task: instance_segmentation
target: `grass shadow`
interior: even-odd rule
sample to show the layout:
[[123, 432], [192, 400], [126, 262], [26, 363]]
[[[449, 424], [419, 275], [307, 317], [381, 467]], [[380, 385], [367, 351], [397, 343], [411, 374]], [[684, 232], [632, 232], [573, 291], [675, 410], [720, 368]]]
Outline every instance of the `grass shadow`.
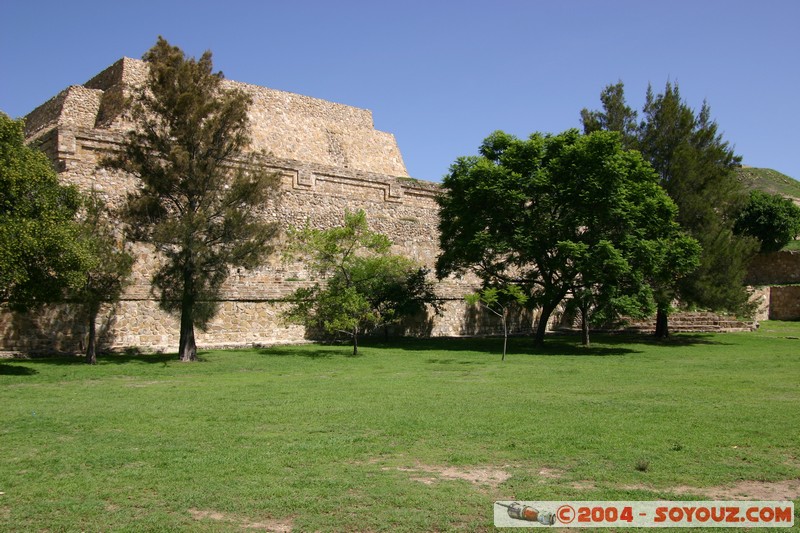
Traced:
[[666, 338], [658, 338], [650, 334], [643, 334], [623, 332], [621, 333], [604, 333], [596, 336], [604, 343], [611, 344], [621, 343], [630, 344], [641, 344], [651, 346], [674, 347], [681, 347], [697, 345], [732, 345], [732, 343], [720, 341], [722, 334], [718, 333], [683, 333], [673, 334]]
[[0, 363], [0, 375], [17, 376], [28, 376], [38, 374], [37, 370], [30, 368], [26, 366], [12, 365], [4, 364]]
[[[437, 351], [458, 352], [476, 352], [494, 356], [502, 353], [503, 337], [479, 337], [469, 338], [459, 337], [457, 338], [436, 338], [420, 339], [410, 338], [394, 339], [388, 342], [369, 341], [363, 344], [369, 347], [395, 349], [411, 352]], [[581, 346], [574, 336], [554, 335], [548, 337], [544, 346], [538, 348], [533, 345], [532, 337], [514, 337], [509, 339], [507, 355], [569, 355], [594, 356], [625, 355], [639, 352], [629, 346], [609, 346], [604, 343], [598, 343], [587, 348]], [[441, 359], [432, 359], [427, 362], [434, 362], [444, 364], [455, 360]]]
[[[98, 364], [117, 364], [119, 365], [132, 363], [153, 364], [161, 364], [165, 365], [170, 362], [180, 362], [177, 353], [155, 353], [151, 354], [135, 353], [113, 353], [98, 355]], [[205, 360], [202, 355], [202, 352], [198, 352], [197, 361], [204, 362]]]
[[[652, 336], [634, 333], [599, 333], [592, 336], [590, 347], [583, 347], [580, 342], [580, 334], [563, 332], [555, 332], [547, 335], [544, 345], [540, 347], [534, 346], [531, 336], [517, 336], [509, 338], [507, 355], [599, 356], [626, 355], [644, 352], [638, 346], [684, 347], [696, 345], [721, 345], [730, 344], [720, 340], [718, 334], [677, 334], [664, 339], [659, 339]], [[426, 351], [483, 352], [494, 355], [502, 351], [502, 337], [437, 337], [433, 338], [396, 338], [387, 342], [374, 339], [365, 340], [362, 345], [371, 347], [396, 349], [414, 352]]]
[[719, 334], [707, 333], [687, 333], [675, 334], [664, 339], [645, 334], [624, 333], [599, 333], [591, 336], [591, 344], [588, 348], [580, 345], [580, 334], [566, 333], [558, 333], [550, 335], [546, 338], [544, 346], [529, 348], [529, 352], [541, 355], [603, 356], [642, 353], [643, 349], [637, 349], [637, 346], [672, 348], [682, 348], [703, 345], [732, 345], [732, 343], [722, 341]]
[[[171, 361], [178, 362], [177, 354], [169, 354], [157, 353], [153, 354], [133, 353], [103, 353], [97, 355], [97, 365], [103, 365], [108, 364], [121, 365], [133, 363], [152, 364], [166, 364]], [[41, 364], [66, 366], [67, 365], [73, 365], [86, 364], [85, 356], [74, 354], [53, 354], [49, 355], [35, 355], [28, 357], [11, 359], [37, 365]], [[203, 361], [199, 353], [198, 360]]]
[[312, 359], [328, 359], [336, 357], [357, 358], [364, 354], [352, 355], [352, 346], [343, 345], [341, 346], [328, 346], [315, 344], [313, 345], [285, 345], [259, 349], [258, 354], [273, 357], [289, 357], [287, 356], [302, 357]]
[[643, 353], [643, 350], [638, 350], [629, 346], [613, 345], [607, 345], [598, 341], [592, 343], [589, 347], [584, 346], [572, 339], [555, 338], [546, 340], [544, 346], [531, 346], [527, 349], [526, 353], [533, 355], [556, 356], [567, 356], [600, 357], [627, 355]]
[[474, 365], [484, 365], [488, 364], [484, 361], [479, 361], [459, 360], [451, 358], [431, 358], [426, 360], [426, 363], [433, 364], [439, 364], [443, 365], [452, 364], [456, 364], [461, 366]]

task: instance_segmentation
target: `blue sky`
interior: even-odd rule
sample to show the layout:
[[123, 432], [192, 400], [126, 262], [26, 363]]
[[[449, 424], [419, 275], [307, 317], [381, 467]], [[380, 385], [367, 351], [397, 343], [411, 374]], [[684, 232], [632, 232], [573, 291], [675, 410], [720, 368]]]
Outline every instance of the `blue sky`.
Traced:
[[193, 57], [210, 48], [216, 68], [232, 79], [370, 109], [377, 128], [395, 134], [411, 177], [438, 182], [458, 156], [474, 154], [484, 137], [498, 128], [523, 137], [535, 131], [556, 133], [579, 125], [581, 108], [598, 109], [601, 89], [622, 79], [630, 105], [640, 110], [648, 83], [659, 92], [668, 80], [679, 84], [683, 96], [695, 109], [707, 100], [724, 136], [750, 166], [770, 167], [800, 180], [800, 66], [800, 0], [671, 0], [667, 2], [610, 0], [382, 1], [288, 1], [101, 1], [0, 0], [4, 23], [0, 38], [0, 109], [13, 117], [24, 115], [69, 85], [81, 84], [123, 56], [140, 57], [161, 35]]

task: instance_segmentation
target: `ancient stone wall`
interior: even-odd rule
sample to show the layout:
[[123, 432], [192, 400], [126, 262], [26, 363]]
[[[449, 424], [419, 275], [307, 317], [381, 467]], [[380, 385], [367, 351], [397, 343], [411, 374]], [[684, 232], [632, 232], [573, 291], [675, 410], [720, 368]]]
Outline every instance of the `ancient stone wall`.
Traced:
[[[266, 153], [274, 158], [393, 176], [407, 176], [407, 171], [393, 134], [375, 130], [371, 111], [309, 97], [225, 79], [224, 88], [240, 90], [253, 99], [249, 114], [251, 126], [252, 151]], [[147, 78], [147, 64], [136, 59], [123, 58], [81, 86], [72, 86], [38, 108], [26, 117], [26, 135], [31, 141], [56, 126], [97, 129], [110, 133], [123, 134], [131, 128], [131, 122], [124, 112], [124, 103]]]
[[[438, 184], [410, 179], [393, 135], [373, 129], [372, 112], [291, 93], [225, 80], [226, 86], [247, 92], [254, 101], [250, 109], [252, 149], [259, 154], [265, 170], [281, 175], [282, 201], [264, 206], [263, 215], [283, 228], [307, 224], [321, 229], [341, 224], [345, 210], [365, 209], [370, 227], [392, 238], [393, 252], [407, 255], [431, 269], [438, 254]], [[84, 84], [69, 87], [25, 117], [27, 141], [50, 155], [63, 181], [97, 192], [113, 207], [122, 206], [127, 192], [138, 185], [135, 177], [98, 167], [101, 159], [119, 150], [125, 134], [132, 126], [124, 103], [147, 78], [146, 64], [125, 57]], [[283, 299], [297, 288], [312, 282], [302, 263], [284, 261], [278, 250], [260, 267], [252, 271], [234, 270], [222, 288], [219, 313], [205, 332], [196, 332], [200, 348], [301, 342], [308, 339], [303, 327], [287, 325], [282, 319]], [[175, 350], [178, 344], [178, 320], [160, 310], [150, 282], [159, 260], [153, 249], [139, 243], [131, 247], [136, 259], [132, 280], [120, 302], [102, 309], [98, 327], [101, 347], [114, 349]], [[82, 309], [66, 303], [31, 315], [13, 314], [0, 304], [0, 350], [41, 351], [80, 351], [87, 333]], [[390, 329], [393, 334], [448, 336], [501, 333], [501, 326], [496, 317], [464, 303], [463, 297], [477, 286], [476, 278], [451, 278], [436, 284], [443, 313], [425, 315]], [[800, 252], [765, 258], [751, 268], [751, 284], [800, 283]], [[758, 294], [763, 301], [770, 301], [769, 318], [800, 318], [798, 287], [773, 287]], [[699, 314], [686, 319], [685, 329], [726, 330], [750, 327]], [[524, 333], [533, 330], [535, 316], [523, 311], [513, 317], [513, 332]], [[683, 326], [675, 319], [676, 330]]]
[[800, 320], [800, 251], [781, 251], [756, 255], [751, 262], [748, 270], [747, 283], [754, 285], [767, 286], [769, 303], [765, 313], [770, 320]]
[[746, 282], [751, 285], [773, 285], [800, 284], [800, 251], [782, 251], [756, 255], [751, 262]]
[[[322, 229], [341, 224], [346, 210], [365, 209], [371, 229], [386, 234], [393, 242], [393, 251], [413, 258], [422, 265], [432, 269], [438, 252], [438, 184], [406, 178], [406, 170], [393, 135], [375, 130], [369, 111], [266, 88], [226, 81], [227, 86], [245, 91], [254, 99], [250, 112], [253, 149], [260, 153], [265, 170], [281, 175], [281, 201], [263, 207], [264, 216], [284, 229], [305, 224]], [[99, 167], [100, 160], [118, 150], [125, 134], [132, 126], [122, 104], [146, 77], [146, 64], [125, 57], [82, 86], [72, 86], [32, 112], [26, 119], [27, 138], [53, 158], [62, 180], [102, 195], [110, 205], [119, 207], [138, 182], [134, 177]], [[307, 338], [302, 327], [286, 325], [281, 317], [285, 297], [311, 280], [302, 263], [285, 262], [278, 250], [255, 271], [233, 270], [221, 293], [220, 312], [205, 332], [197, 332], [199, 347], [209, 347], [301, 342]], [[158, 265], [158, 256], [147, 245], [137, 244], [131, 247], [136, 259], [132, 280], [119, 303], [102, 310], [99, 323], [101, 345], [114, 349], [174, 350], [178, 346], [178, 321], [159, 309], [149, 281]], [[30, 316], [15, 315], [0, 307], [0, 331], [4, 338], [0, 349], [34, 351], [80, 351], [87, 330], [80, 308], [63, 304]], [[493, 332], [499, 325], [464, 303], [463, 296], [475, 287], [475, 280], [454, 278], [437, 284], [437, 294], [442, 298], [444, 313], [428, 315], [392, 329], [392, 333], [419, 335], [460, 335]], [[523, 314], [515, 321], [518, 331], [530, 330], [531, 319]]]
[[81, 86], [71, 86], [38, 108], [26, 117], [26, 135], [29, 141], [34, 140], [39, 134], [47, 132], [58, 126], [93, 128], [100, 107], [102, 92]]
[[770, 287], [770, 295], [769, 318], [772, 320], [800, 320], [800, 285], [786, 285], [782, 286], [776, 286]]

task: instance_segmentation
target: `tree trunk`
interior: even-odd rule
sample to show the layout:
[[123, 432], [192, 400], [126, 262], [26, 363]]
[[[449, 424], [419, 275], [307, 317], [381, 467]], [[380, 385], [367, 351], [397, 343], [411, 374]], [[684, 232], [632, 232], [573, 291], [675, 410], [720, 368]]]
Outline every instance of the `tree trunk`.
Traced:
[[581, 317], [582, 327], [582, 345], [586, 347], [590, 347], [590, 334], [588, 314], [588, 310], [586, 306], [580, 306]]
[[96, 318], [99, 311], [99, 306], [93, 303], [89, 305], [88, 312], [88, 339], [86, 353], [86, 364], [96, 364]]
[[503, 351], [501, 361], [505, 360], [507, 349], [508, 332], [507, 321], [507, 314], [505, 310], [503, 310], [502, 318], [502, 322], [504, 331], [504, 338]]
[[359, 355], [358, 354], [358, 329], [356, 326], [353, 330], [353, 356]]
[[194, 287], [193, 270], [190, 266], [186, 266], [183, 273], [184, 283], [181, 306], [180, 328], [179, 355], [181, 361], [186, 362], [197, 361], [197, 350], [194, 332], [194, 319], [193, 315], [194, 307]]
[[197, 351], [194, 333], [194, 327], [192, 313], [184, 310], [181, 314], [181, 325], [179, 347], [179, 356], [181, 361], [186, 362], [192, 362], [197, 360]]
[[668, 316], [667, 309], [659, 306], [657, 311], [656, 322], [655, 337], [660, 338], [666, 338], [669, 336], [668, 321]]
[[534, 340], [534, 347], [540, 347], [544, 345], [544, 340], [547, 326], [550, 316], [557, 306], [550, 304], [543, 305], [535, 333]]

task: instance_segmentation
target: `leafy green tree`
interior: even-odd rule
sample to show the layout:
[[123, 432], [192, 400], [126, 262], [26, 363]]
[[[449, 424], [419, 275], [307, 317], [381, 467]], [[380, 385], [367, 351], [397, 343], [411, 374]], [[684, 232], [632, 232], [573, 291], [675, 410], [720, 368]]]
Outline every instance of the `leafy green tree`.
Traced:
[[524, 306], [528, 299], [527, 295], [523, 291], [518, 285], [510, 284], [500, 288], [492, 287], [487, 287], [465, 297], [468, 304], [477, 305], [500, 318], [502, 325], [504, 338], [502, 356], [501, 360], [504, 361], [507, 352], [508, 330], [508, 323], [512, 309]]
[[[356, 261], [353, 266], [351, 279], [359, 292], [367, 301], [372, 312], [377, 319], [373, 327], [382, 327], [388, 337], [388, 326], [402, 322], [404, 319], [421, 315], [430, 309], [438, 315], [441, 311], [440, 303], [428, 278], [429, 270], [419, 266], [412, 260], [402, 255], [391, 255]], [[338, 276], [334, 275], [334, 286], [336, 281]]]
[[427, 305], [435, 304], [435, 296], [431, 283], [426, 280], [426, 271], [407, 258], [389, 253], [391, 242], [386, 236], [369, 230], [364, 210], [354, 213], [346, 212], [343, 226], [322, 230], [307, 228], [291, 232], [287, 256], [306, 258], [309, 271], [318, 277], [325, 278], [325, 282], [298, 289], [289, 299], [291, 307], [285, 315], [288, 320], [332, 334], [343, 333], [353, 339], [353, 354], [357, 356], [359, 335], [383, 325], [398, 321], [423, 311]]
[[657, 310], [655, 335], [661, 338], [668, 337], [668, 317], [672, 309], [671, 304], [677, 298], [679, 286], [682, 279], [694, 273], [700, 265], [702, 249], [698, 241], [692, 237], [685, 235], [671, 240], [669, 250], [659, 246], [649, 247], [646, 252], [647, 256], [644, 260], [651, 261], [652, 269], [648, 278], [648, 282], [653, 291]]
[[84, 219], [81, 224], [82, 238], [89, 249], [90, 257], [83, 285], [74, 290], [72, 297], [84, 306], [87, 315], [88, 337], [86, 352], [86, 363], [96, 365], [96, 321], [102, 303], [114, 302], [119, 299], [130, 275], [134, 259], [124, 248], [124, 243], [114, 235], [113, 223], [108, 215], [108, 209], [95, 192], [87, 199]]
[[121, 153], [105, 163], [141, 178], [141, 186], [129, 196], [125, 217], [131, 239], [152, 244], [165, 258], [153, 279], [163, 309], [180, 315], [180, 360], [196, 360], [195, 325], [203, 329], [217, 312], [219, 291], [231, 268], [255, 268], [272, 249], [271, 243], [277, 232], [277, 224], [265, 222], [259, 211], [277, 196], [279, 176], [263, 171], [255, 157], [245, 155], [249, 142], [247, 113], [251, 100], [245, 93], [222, 87], [222, 73], [212, 73], [211, 52], [204, 53], [199, 60], [187, 58], [180, 49], [160, 37], [155, 46], [143, 56], [149, 67], [147, 82], [133, 99], [132, 113], [137, 125], [128, 135]]
[[658, 303], [656, 336], [665, 336], [669, 333], [667, 316], [672, 298], [677, 297], [684, 304], [742, 313], [748, 309], [748, 295], [743, 283], [749, 260], [754, 251], [753, 240], [734, 235], [733, 222], [744, 201], [744, 190], [734, 174], [741, 160], [718, 132], [718, 125], [711, 118], [709, 106], [705, 102], [698, 114], [682, 100], [678, 86], [667, 82], [664, 93], [655, 95], [649, 87], [643, 110], [643, 120], [636, 126], [636, 113], [626, 104], [623, 83], [619, 82], [604, 89], [601, 94], [602, 111], [581, 111], [585, 133], [604, 130], [621, 132], [626, 147], [638, 149], [657, 171], [661, 184], [678, 206], [678, 222], [701, 243], [702, 253], [699, 267], [676, 282], [676, 286], [662, 291]]
[[44, 154], [24, 144], [23, 121], [14, 121], [0, 112], [0, 300], [8, 302], [12, 309], [20, 311], [62, 299], [67, 289], [79, 286], [82, 282], [89, 258], [89, 252], [80, 238], [80, 231], [75, 219], [81, 204], [81, 198], [76, 188], [59, 184], [56, 172]]
[[[580, 275], [571, 291], [571, 298], [567, 303], [568, 308], [579, 311], [581, 322], [582, 344], [588, 347], [590, 343], [590, 325], [594, 323], [606, 323], [623, 316], [627, 318], [637, 318], [650, 315], [655, 310], [652, 277], [659, 263], [646, 256], [644, 252], [650, 251], [644, 248], [634, 250], [621, 248], [608, 241], [600, 241], [595, 246], [594, 254], [585, 254], [589, 247], [584, 243], [574, 245], [575, 263]], [[637, 250], [644, 257], [635, 257], [630, 254]], [[673, 244], [679, 239], [675, 236], [672, 240]], [[651, 278], [646, 277], [646, 273], [651, 273]]]
[[504, 287], [516, 285], [524, 289], [529, 303], [541, 309], [534, 342], [542, 344], [550, 315], [568, 294], [584, 291], [600, 283], [612, 284], [602, 278], [602, 269], [614, 262], [622, 262], [629, 279], [640, 281], [630, 284], [637, 292], [653, 290], [644, 280], [655, 277], [673, 253], [692, 252], [689, 248], [674, 246], [679, 241], [694, 242], [681, 233], [675, 220], [676, 206], [658, 185], [656, 174], [638, 152], [623, 150], [619, 134], [606, 132], [581, 135], [574, 129], [558, 135], [534, 134], [524, 141], [502, 132], [496, 132], [486, 139], [480, 149], [480, 156], [462, 157], [455, 162], [443, 182], [443, 194], [439, 197], [441, 253], [437, 261], [438, 277], [472, 271], [482, 279], [485, 287]]
[[740, 235], [747, 235], [757, 238], [760, 242], [760, 252], [766, 252], [778, 251], [800, 234], [800, 207], [796, 206], [792, 201], [777, 194], [773, 195], [758, 191], [751, 191], [749, 201], [739, 214], [735, 221], [734, 232]]

